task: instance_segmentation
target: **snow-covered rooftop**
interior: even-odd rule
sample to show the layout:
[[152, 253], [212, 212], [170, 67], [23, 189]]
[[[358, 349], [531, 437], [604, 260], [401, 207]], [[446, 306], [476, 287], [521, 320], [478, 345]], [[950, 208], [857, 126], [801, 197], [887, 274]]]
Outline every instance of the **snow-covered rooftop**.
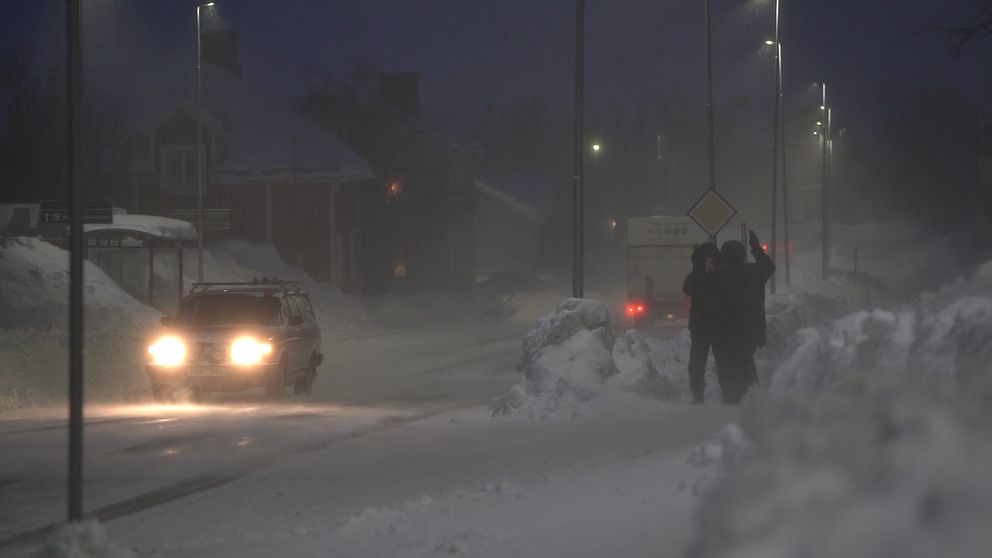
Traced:
[[[371, 179], [374, 175], [367, 161], [330, 134], [294, 112], [288, 102], [263, 93], [248, 82], [223, 69], [206, 64], [202, 68], [202, 95], [203, 121], [211, 132], [226, 142], [225, 154], [221, 160], [211, 165], [211, 183], [284, 183], [292, 180], [328, 182], [351, 182]], [[171, 80], [156, 85], [141, 100], [140, 106], [131, 107], [142, 133], [148, 134], [179, 110], [195, 116], [194, 88], [180, 80]]]

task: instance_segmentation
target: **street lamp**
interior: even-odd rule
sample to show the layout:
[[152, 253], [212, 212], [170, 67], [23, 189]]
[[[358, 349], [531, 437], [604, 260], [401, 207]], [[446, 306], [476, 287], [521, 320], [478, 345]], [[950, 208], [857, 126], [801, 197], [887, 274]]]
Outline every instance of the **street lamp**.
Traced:
[[599, 151], [600, 151], [602, 146], [598, 143], [594, 143], [592, 146], [593, 153], [598, 155]]
[[821, 157], [821, 266], [822, 279], [826, 280], [829, 272], [830, 231], [828, 199], [829, 177], [829, 154], [831, 131], [831, 109], [827, 108], [826, 83], [821, 83], [821, 110], [824, 114], [822, 120], [817, 122], [820, 127]]
[[[773, 129], [773, 145], [771, 199], [771, 244], [770, 257], [774, 263], [777, 252], [777, 219], [778, 197], [778, 164], [780, 129], [780, 117], [782, 110], [782, 76], [780, 30], [780, 0], [775, 0], [774, 17], [774, 38], [769, 45], [774, 47], [775, 77]], [[770, 285], [771, 294], [776, 294], [776, 275], [772, 274]]]
[[197, 50], [196, 59], [196, 115], [197, 137], [197, 220], [198, 242], [197, 252], [198, 270], [198, 282], [204, 282], [204, 263], [203, 256], [205, 231], [204, 216], [204, 163], [202, 139], [202, 70], [201, 9], [214, 6], [214, 2], [208, 2], [203, 4], [197, 4], [195, 8], [196, 24], [196, 46]]

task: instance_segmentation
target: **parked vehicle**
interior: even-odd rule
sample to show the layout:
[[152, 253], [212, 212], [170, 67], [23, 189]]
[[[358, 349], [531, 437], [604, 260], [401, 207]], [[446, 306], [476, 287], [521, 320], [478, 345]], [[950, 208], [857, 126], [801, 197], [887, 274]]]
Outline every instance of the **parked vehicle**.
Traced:
[[176, 317], [162, 317], [163, 331], [149, 344], [147, 370], [153, 395], [159, 401], [173, 400], [179, 390], [188, 389], [196, 399], [201, 399], [216, 391], [235, 391], [258, 387], [263, 388], [267, 397], [276, 398], [283, 394], [286, 385], [292, 385], [295, 394], [310, 393], [323, 357], [321, 353], [321, 334], [307, 292], [296, 283], [271, 280], [263, 280], [246, 283], [196, 283], [184, 299]]

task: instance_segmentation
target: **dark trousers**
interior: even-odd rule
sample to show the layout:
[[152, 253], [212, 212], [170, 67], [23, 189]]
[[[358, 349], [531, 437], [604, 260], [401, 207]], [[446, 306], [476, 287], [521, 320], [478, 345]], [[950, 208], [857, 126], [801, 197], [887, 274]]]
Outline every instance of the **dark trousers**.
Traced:
[[720, 385], [723, 401], [729, 404], [739, 404], [751, 386], [757, 384], [757, 373], [753, 356], [756, 348], [752, 344], [735, 340], [727, 341], [720, 340], [714, 343], [713, 350], [717, 366], [718, 381]]
[[697, 329], [690, 332], [691, 340], [690, 353], [688, 367], [690, 389], [695, 400], [702, 400], [705, 387], [705, 371], [708, 357], [710, 350], [713, 345], [713, 335], [709, 332], [703, 329]]

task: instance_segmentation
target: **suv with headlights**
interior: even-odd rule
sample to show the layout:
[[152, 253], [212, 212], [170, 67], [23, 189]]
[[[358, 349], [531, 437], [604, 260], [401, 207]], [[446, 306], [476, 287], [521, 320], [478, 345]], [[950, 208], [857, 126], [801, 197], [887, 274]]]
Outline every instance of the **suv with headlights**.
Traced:
[[173, 400], [180, 390], [190, 390], [195, 399], [201, 399], [216, 391], [233, 391], [262, 387], [269, 398], [281, 397], [286, 385], [292, 385], [295, 394], [310, 393], [323, 357], [321, 353], [321, 334], [308, 295], [297, 283], [272, 280], [259, 280], [249, 283], [195, 283], [185, 297], [176, 317], [162, 317], [163, 329], [149, 345], [147, 370], [153, 395], [159, 401]]

